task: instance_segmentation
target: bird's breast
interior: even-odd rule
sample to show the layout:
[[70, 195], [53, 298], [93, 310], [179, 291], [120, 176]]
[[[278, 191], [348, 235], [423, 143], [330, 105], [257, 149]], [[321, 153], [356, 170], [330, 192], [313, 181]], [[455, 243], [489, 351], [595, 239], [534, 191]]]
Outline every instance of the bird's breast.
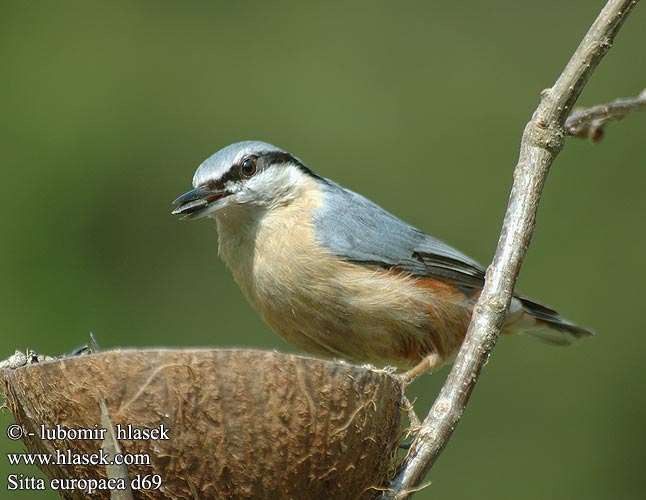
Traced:
[[323, 248], [317, 240], [311, 214], [320, 205], [321, 199], [310, 195], [245, 221], [235, 217], [218, 218], [219, 251], [245, 296], [267, 324], [289, 342], [309, 352], [380, 365], [411, 366], [427, 353], [446, 349], [452, 340], [433, 334], [433, 311], [452, 309], [449, 314], [462, 324], [465, 308], [461, 293], [449, 298], [430, 286], [420, 286], [416, 278], [397, 272], [346, 261]]

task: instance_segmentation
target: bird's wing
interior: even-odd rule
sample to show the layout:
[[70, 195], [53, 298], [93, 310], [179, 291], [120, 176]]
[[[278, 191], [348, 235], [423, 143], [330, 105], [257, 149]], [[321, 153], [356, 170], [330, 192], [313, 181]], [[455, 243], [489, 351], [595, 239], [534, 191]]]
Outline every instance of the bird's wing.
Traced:
[[415, 275], [433, 277], [451, 282], [457, 285], [481, 288], [484, 282], [485, 270], [480, 264], [443, 242], [409, 225], [362, 196], [325, 179], [322, 185], [324, 200], [322, 206], [314, 211], [313, 216], [317, 237], [320, 243], [338, 256], [349, 261], [400, 269]]
[[441, 241], [428, 235], [424, 234], [424, 239], [421, 245], [416, 248], [414, 254], [422, 260], [426, 266], [427, 274], [459, 284], [481, 288], [484, 284], [485, 274], [485, 270], [480, 264]]

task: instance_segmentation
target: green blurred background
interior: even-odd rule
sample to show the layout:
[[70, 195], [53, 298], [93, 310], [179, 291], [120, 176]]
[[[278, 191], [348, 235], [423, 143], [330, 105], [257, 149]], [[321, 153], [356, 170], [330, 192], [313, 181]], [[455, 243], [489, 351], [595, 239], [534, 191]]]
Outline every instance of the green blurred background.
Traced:
[[[495, 0], [487, 2], [359, 2], [355, 3], [156, 1], [0, 2], [0, 88], [3, 214], [0, 218], [0, 359], [27, 347], [53, 355], [84, 345], [91, 330], [103, 348], [162, 346], [240, 346], [293, 351], [257, 319], [216, 254], [217, 236], [213, 222], [183, 223], [170, 215], [171, 201], [189, 187], [195, 167], [211, 153], [238, 139], [260, 139], [279, 145], [303, 159], [314, 170], [364, 194], [411, 223], [443, 239], [482, 262], [490, 262], [506, 203], [522, 128], [537, 105], [539, 92], [553, 82], [604, 2], [548, 0], [542, 2]], [[429, 478], [434, 483], [415, 498], [488, 499], [634, 499], [644, 496], [644, 353], [646, 345], [643, 297], [646, 203], [646, 114], [637, 114], [611, 126], [601, 145], [570, 138], [556, 162], [544, 193], [537, 228], [517, 289], [560, 310], [566, 317], [596, 329], [600, 335], [572, 349], [553, 348], [522, 337], [501, 339], [456, 434]], [[578, 102], [589, 105], [636, 94], [646, 86], [644, 6], [638, 6]], [[0, 489], [2, 498], [57, 498], [52, 492], [5, 492], [8, 473], [38, 474], [38, 470], [10, 468], [3, 453], [0, 457]], [[417, 382], [411, 390], [424, 414], [444, 380], [446, 370]], [[2, 412], [0, 449], [18, 451], [23, 447], [3, 437], [11, 416]]]

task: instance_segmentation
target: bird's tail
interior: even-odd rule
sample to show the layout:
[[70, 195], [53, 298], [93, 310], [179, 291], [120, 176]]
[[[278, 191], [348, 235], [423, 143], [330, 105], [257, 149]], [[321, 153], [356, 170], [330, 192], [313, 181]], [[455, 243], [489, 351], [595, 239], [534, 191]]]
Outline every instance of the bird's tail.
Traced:
[[509, 318], [503, 329], [503, 333], [517, 333], [533, 337], [550, 344], [562, 346], [567, 346], [571, 345], [580, 339], [595, 335], [594, 331], [574, 323], [560, 316], [558, 312], [524, 297], [515, 296], [511, 304]]

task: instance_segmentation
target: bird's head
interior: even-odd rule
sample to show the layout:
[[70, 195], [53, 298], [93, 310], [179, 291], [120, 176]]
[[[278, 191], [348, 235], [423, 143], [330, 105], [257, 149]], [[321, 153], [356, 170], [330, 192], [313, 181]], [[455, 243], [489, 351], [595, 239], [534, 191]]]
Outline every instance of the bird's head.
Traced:
[[236, 207], [267, 208], [287, 203], [298, 196], [306, 178], [316, 177], [298, 158], [272, 145], [258, 141], [244, 141], [227, 146], [211, 156], [199, 166], [193, 178], [194, 189], [178, 197], [173, 203], [176, 207], [172, 214], [181, 215], [186, 219], [196, 219], [204, 217], [210, 217]]

